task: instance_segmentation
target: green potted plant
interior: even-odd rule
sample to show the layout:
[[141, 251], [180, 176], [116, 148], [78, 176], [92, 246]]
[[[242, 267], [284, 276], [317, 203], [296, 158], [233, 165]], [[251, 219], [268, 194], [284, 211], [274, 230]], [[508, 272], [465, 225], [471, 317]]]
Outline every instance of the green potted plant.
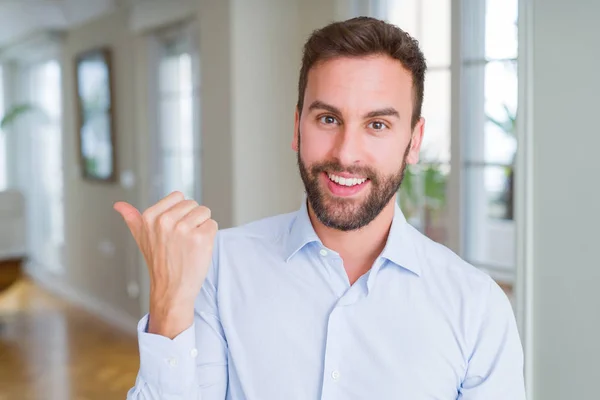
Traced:
[[443, 241], [444, 234], [436, 228], [435, 219], [440, 217], [446, 205], [446, 193], [447, 175], [443, 170], [443, 166], [439, 164], [428, 164], [410, 165], [406, 168], [404, 179], [400, 190], [399, 197], [400, 206], [408, 220], [418, 218], [422, 215], [423, 232], [434, 240]]
[[[502, 200], [506, 205], [506, 211], [504, 217], [505, 219], [512, 220], [514, 216], [514, 166], [516, 154], [513, 154], [510, 165], [506, 167], [507, 180], [506, 185], [505, 196]], [[505, 118], [501, 120], [486, 114], [487, 120], [502, 130], [507, 135], [516, 138], [517, 120], [517, 113], [510, 110], [508, 106], [504, 103], [503, 107], [505, 114]]]
[[23, 104], [18, 104], [8, 109], [5, 113], [0, 120], [0, 130], [4, 130], [12, 124], [22, 116], [29, 112], [34, 110], [34, 106], [30, 104], [26, 103], [21, 103]]

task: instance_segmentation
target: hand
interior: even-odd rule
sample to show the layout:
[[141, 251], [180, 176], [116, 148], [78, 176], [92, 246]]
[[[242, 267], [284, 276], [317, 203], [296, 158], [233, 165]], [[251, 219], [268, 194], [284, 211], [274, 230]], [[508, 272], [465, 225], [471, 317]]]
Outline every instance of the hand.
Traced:
[[115, 203], [114, 208], [124, 219], [145, 259], [150, 274], [150, 311], [149, 332], [173, 338], [193, 324], [194, 302], [206, 277], [211, 260], [215, 236], [217, 231], [217, 223], [212, 219], [210, 210], [206, 207], [200, 206], [194, 200], [185, 200], [181, 192], [173, 192], [148, 209], [142, 214], [133, 206], [124, 202]]

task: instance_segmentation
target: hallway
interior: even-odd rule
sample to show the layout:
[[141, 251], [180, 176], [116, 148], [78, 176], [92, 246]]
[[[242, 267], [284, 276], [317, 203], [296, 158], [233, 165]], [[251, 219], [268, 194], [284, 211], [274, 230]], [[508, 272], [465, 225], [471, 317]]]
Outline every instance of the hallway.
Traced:
[[89, 400], [124, 399], [127, 391], [134, 383], [139, 364], [136, 338], [128, 333], [123, 333], [84, 311], [69, 304], [41, 289], [29, 281], [20, 281], [4, 292], [0, 293], [0, 400]]

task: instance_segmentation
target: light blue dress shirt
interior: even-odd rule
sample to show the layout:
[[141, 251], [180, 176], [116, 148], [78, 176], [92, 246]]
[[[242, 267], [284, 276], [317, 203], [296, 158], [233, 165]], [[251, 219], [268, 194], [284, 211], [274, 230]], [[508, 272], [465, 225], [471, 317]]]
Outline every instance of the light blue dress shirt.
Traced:
[[147, 315], [139, 323], [140, 370], [135, 385], [128, 393], [128, 399], [261, 400], [381, 400], [394, 399], [417, 400], [525, 400], [522, 349], [511, 305], [504, 293], [492, 279], [441, 245], [430, 240], [408, 224], [397, 205], [385, 248], [369, 272], [350, 285], [340, 255], [323, 245], [316, 235], [304, 204], [297, 212], [268, 218], [240, 227], [218, 231], [212, 265], [195, 304], [195, 323], [173, 340], [146, 332]]

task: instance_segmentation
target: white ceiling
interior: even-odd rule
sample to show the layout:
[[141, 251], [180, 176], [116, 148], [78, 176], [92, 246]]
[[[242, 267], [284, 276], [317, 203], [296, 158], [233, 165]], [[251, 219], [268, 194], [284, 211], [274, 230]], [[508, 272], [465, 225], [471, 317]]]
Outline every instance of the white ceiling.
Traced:
[[49, 29], [63, 29], [81, 24], [89, 20], [100, 16], [111, 11], [120, 3], [131, 3], [131, 0], [0, 0], [0, 48], [35, 33]]

